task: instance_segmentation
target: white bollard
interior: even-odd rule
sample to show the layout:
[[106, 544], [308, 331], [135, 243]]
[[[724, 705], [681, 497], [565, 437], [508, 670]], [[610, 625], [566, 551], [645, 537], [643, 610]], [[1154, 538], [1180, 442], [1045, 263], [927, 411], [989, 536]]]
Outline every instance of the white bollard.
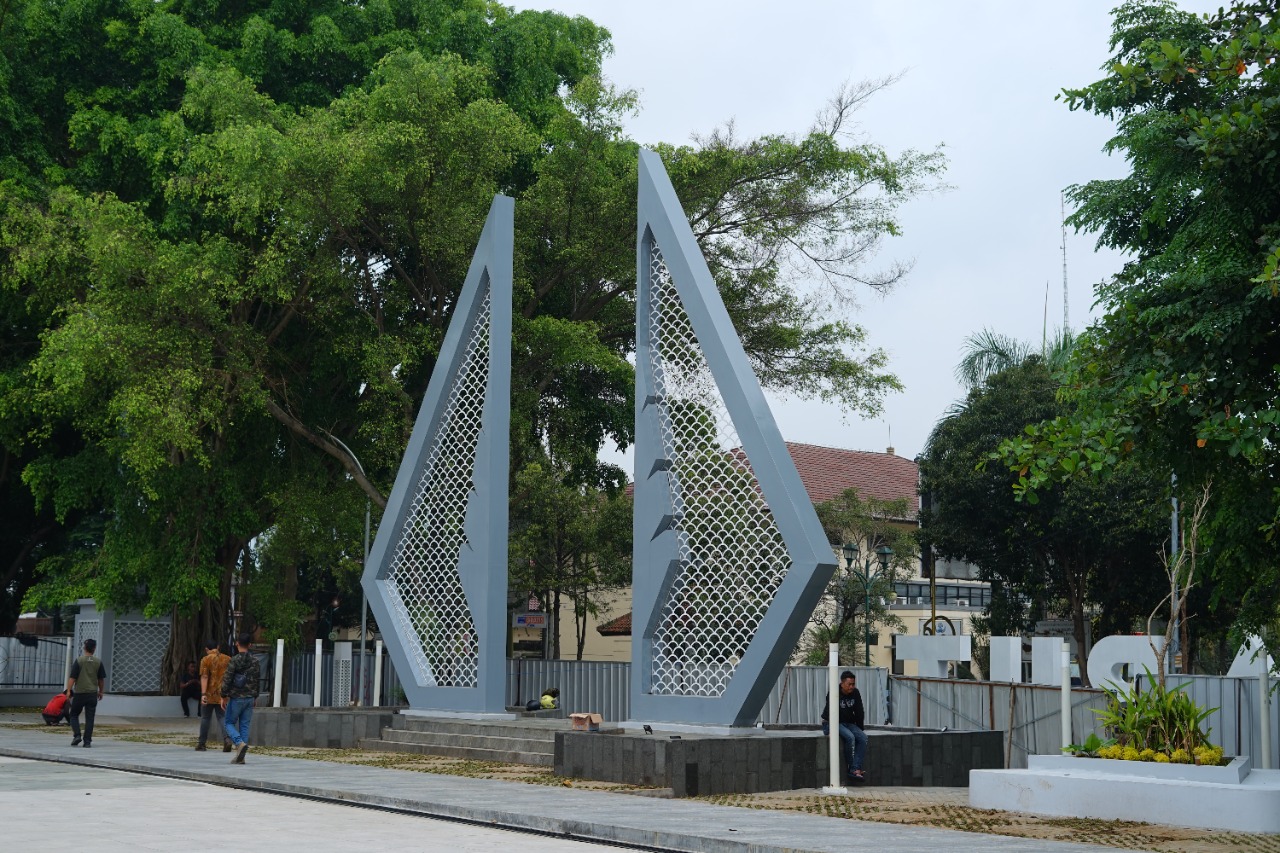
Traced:
[[383, 652], [383, 641], [379, 638], [375, 643], [375, 653], [372, 702], [375, 707], [381, 705], [382, 654]]
[[830, 643], [829, 647], [828, 668], [828, 720], [829, 742], [829, 785], [821, 790], [826, 794], [848, 794], [847, 788], [840, 785], [840, 744], [839, 721], [839, 643]]
[[1072, 736], [1071, 703], [1071, 681], [1069, 645], [1064, 641], [1061, 650], [1061, 728], [1062, 746], [1064, 750], [1073, 743]]
[[314, 665], [314, 676], [313, 707], [320, 707], [322, 694], [322, 673], [323, 651], [323, 640], [318, 638], [315, 642]]
[[60, 687], [64, 690], [66, 689], [66, 681], [70, 676], [70, 671], [76, 657], [74, 648], [75, 642], [75, 634], [67, 636], [67, 644], [65, 658], [65, 663], [63, 673], [63, 679], [60, 683]]
[[1260, 707], [1260, 755], [1259, 769], [1268, 770], [1272, 769], [1271, 754], [1271, 725], [1269, 671], [1269, 660], [1265, 647], [1259, 655], [1260, 664], [1259, 673]]
[[277, 639], [274, 684], [274, 692], [273, 707], [282, 707], [282, 682], [284, 659], [284, 652], [285, 644], [283, 639]]

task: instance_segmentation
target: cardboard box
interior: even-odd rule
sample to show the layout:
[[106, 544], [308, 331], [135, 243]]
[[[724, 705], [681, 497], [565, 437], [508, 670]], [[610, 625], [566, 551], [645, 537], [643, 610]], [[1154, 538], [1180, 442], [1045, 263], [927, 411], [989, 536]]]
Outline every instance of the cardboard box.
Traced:
[[592, 731], [599, 732], [603, 721], [602, 715], [594, 713], [574, 713], [569, 715], [570, 717], [571, 729], [577, 731]]

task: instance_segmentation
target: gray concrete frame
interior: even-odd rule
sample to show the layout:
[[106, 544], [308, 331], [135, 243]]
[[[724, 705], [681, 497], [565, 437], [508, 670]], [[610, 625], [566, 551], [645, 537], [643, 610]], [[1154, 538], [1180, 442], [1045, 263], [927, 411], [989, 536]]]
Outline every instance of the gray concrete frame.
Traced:
[[[636, 416], [631, 721], [734, 727], [750, 727], [792, 652], [836, 567], [834, 555], [781, 436], [659, 156], [644, 149], [639, 154], [638, 188]], [[664, 455], [655, 388], [650, 378], [654, 366], [648, 338], [653, 315], [649, 264], [655, 244], [661, 251], [675, 287], [788, 552], [792, 564], [721, 696], [654, 695], [651, 690], [653, 669], [652, 644], [665, 599], [681, 567], [676, 533], [673, 527], [672, 472]]]
[[[502, 713], [504, 708], [507, 587], [508, 497], [514, 200], [500, 195], [494, 198], [454, 312], [361, 581], [412, 709], [470, 713]], [[457, 557], [457, 568], [478, 639], [476, 687], [438, 686], [423, 678], [409, 653], [409, 644], [421, 642], [419, 637], [396, 631], [386, 577], [412, 507], [414, 492], [426, 473], [427, 451], [438, 430], [466, 351], [466, 337], [483, 304], [486, 287], [489, 295], [489, 361], [480, 432], [467, 500], [464, 528], [466, 540]]]

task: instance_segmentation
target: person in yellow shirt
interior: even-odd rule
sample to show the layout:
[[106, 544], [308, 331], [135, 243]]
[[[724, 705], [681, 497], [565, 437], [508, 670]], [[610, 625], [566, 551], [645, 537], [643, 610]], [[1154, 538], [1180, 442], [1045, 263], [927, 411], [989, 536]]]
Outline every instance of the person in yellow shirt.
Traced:
[[221, 687], [223, 677], [230, 662], [230, 657], [221, 651], [216, 640], [211, 639], [205, 644], [206, 652], [200, 664], [201, 710], [201, 720], [196, 751], [206, 751], [206, 745], [211, 719], [215, 714], [218, 722], [218, 730], [223, 732], [223, 752], [230, 752], [232, 747], [230, 739], [226, 735], [223, 727], [224, 721], [224, 711], [222, 706]]

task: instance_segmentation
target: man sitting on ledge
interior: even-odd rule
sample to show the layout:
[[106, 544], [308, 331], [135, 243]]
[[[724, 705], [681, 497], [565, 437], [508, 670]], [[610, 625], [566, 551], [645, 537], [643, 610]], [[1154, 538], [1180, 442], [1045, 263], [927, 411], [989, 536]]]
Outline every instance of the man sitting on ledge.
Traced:
[[[841, 675], [839, 689], [839, 709], [838, 714], [839, 732], [849, 779], [856, 784], [865, 780], [862, 766], [867, 746], [867, 736], [864, 730], [864, 707], [860, 693], [856, 687], [856, 677], [854, 673], [846, 670]], [[830, 697], [829, 694], [822, 710], [822, 729], [824, 734], [829, 734], [829, 717]]]

